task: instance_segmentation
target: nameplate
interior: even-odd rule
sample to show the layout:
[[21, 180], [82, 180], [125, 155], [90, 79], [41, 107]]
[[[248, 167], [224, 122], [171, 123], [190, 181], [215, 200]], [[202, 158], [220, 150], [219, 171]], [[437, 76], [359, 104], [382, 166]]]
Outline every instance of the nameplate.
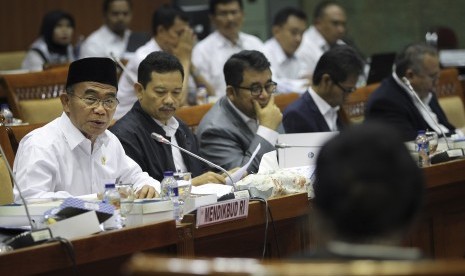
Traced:
[[202, 227], [214, 224], [222, 223], [222, 222], [235, 220], [247, 217], [248, 213], [249, 199], [247, 198], [240, 198], [221, 202], [214, 204], [203, 206], [198, 208], [197, 213], [196, 223], [196, 227]]

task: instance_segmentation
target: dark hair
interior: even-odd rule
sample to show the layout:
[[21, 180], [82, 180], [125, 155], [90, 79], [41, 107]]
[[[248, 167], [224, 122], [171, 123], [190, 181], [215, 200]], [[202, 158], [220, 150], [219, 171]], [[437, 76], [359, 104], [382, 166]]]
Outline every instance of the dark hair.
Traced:
[[350, 128], [342, 132], [323, 146], [318, 156], [316, 164], [316, 180], [314, 184], [314, 205], [340, 241], [361, 242], [405, 231], [415, 218], [422, 205], [424, 192], [424, 180], [423, 175], [396, 131], [380, 123], [364, 123]]
[[163, 51], [156, 51], [151, 53], [139, 64], [138, 71], [138, 81], [145, 89], [147, 84], [151, 81], [152, 77], [151, 76], [152, 72], [162, 73], [166, 73], [175, 71], [179, 71], [183, 80], [184, 78], [184, 70], [182, 65], [178, 59], [173, 55]]
[[322, 1], [315, 6], [313, 16], [313, 20], [323, 17], [325, 10], [328, 7], [334, 5], [338, 6], [342, 8], [342, 6], [336, 2], [334, 1]]
[[349, 76], [362, 74], [363, 68], [363, 62], [358, 54], [351, 46], [345, 45], [337, 45], [322, 55], [316, 65], [313, 76], [313, 84], [318, 85], [321, 81], [323, 74], [329, 74], [332, 80], [339, 83], [345, 81]]
[[243, 81], [243, 73], [245, 69], [251, 69], [255, 71], [261, 72], [266, 70], [270, 68], [270, 63], [264, 55], [264, 54], [258, 51], [254, 50], [242, 50], [242, 51], [231, 56], [226, 62], [223, 69], [226, 85], [230, 85], [236, 87], [240, 85]]
[[157, 30], [159, 26], [163, 26], [166, 30], [167, 29], [173, 26], [176, 18], [180, 18], [183, 21], [188, 22], [189, 20], [188, 16], [182, 11], [182, 9], [177, 6], [173, 5], [164, 5], [159, 8], [155, 10], [152, 16], [152, 31], [153, 35], [157, 35]]
[[74, 30], [75, 26], [75, 21], [71, 14], [60, 10], [55, 10], [49, 12], [45, 14], [42, 20], [42, 26], [41, 24], [40, 34], [46, 42], [48, 49], [52, 52], [66, 53], [67, 45], [59, 45], [54, 42], [53, 39], [54, 30], [59, 21], [63, 19], [67, 19], [70, 23], [71, 26]]
[[128, 4], [130, 9], [132, 10], [132, 1], [130, 0], [104, 0], [103, 3], [103, 7], [102, 9], [104, 14], [106, 14], [109, 10], [111, 4], [116, 1], [126, 1]]
[[422, 43], [413, 44], [409, 45], [403, 49], [401, 53], [397, 55], [395, 62], [395, 71], [398, 76], [401, 77], [405, 76], [407, 69], [411, 69], [417, 72], [421, 72], [423, 65], [423, 56], [428, 55], [437, 56], [438, 54], [436, 49], [432, 46]]
[[216, 11], [216, 6], [219, 4], [227, 4], [233, 2], [237, 2], [239, 5], [241, 10], [243, 10], [243, 4], [242, 0], [210, 0], [209, 3], [209, 13], [213, 15]]
[[274, 17], [272, 25], [275, 26], [281, 26], [285, 24], [290, 16], [294, 16], [302, 20], [307, 21], [307, 15], [300, 9], [293, 7], [286, 7], [277, 12], [275, 16]]

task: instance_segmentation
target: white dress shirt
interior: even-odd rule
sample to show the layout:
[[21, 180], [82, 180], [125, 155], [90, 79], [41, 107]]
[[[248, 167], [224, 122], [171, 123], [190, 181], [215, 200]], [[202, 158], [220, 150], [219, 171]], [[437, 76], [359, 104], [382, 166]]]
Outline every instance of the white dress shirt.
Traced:
[[134, 84], [137, 79], [137, 74], [139, 65], [146, 56], [152, 52], [157, 51], [162, 51], [162, 50], [153, 37], [144, 45], [137, 49], [132, 58], [128, 62], [126, 66], [126, 70], [122, 74], [119, 80], [117, 97], [119, 101], [116, 111], [113, 118], [118, 119], [125, 115], [132, 107], [137, 100], [136, 93], [134, 89]]
[[111, 57], [110, 53], [113, 53], [116, 57], [121, 58], [128, 58], [125, 54], [131, 31], [127, 29], [122, 37], [121, 37], [113, 32], [105, 25], [104, 25], [89, 35], [83, 42], [80, 49], [80, 58], [91, 57]]
[[308, 79], [303, 78], [305, 72], [308, 72], [303, 61], [294, 55], [288, 56], [284, 51], [278, 41], [274, 38], [271, 38], [265, 42], [265, 53], [271, 64], [271, 68], [273, 75], [273, 80], [278, 83], [277, 91], [285, 93], [288, 92], [295, 92], [302, 93], [306, 91], [309, 84], [310, 84]]
[[340, 108], [339, 106], [335, 107], [331, 107], [328, 103], [315, 92], [312, 87], [309, 87], [308, 92], [314, 101], [320, 112], [323, 116], [331, 132], [332, 131], [338, 131], [337, 123], [338, 113], [338, 112]]
[[[312, 25], [305, 31], [303, 35], [301, 44], [297, 50], [295, 55], [305, 63], [307, 71], [304, 73], [313, 75], [316, 65], [322, 54], [330, 49], [330, 45], [326, 41], [322, 34]], [[336, 44], [345, 44], [342, 40], [338, 40]]]
[[[178, 143], [175, 134], [179, 126], [179, 122], [174, 118], [176, 117], [172, 117], [168, 120], [166, 125], [161, 122], [161, 121], [154, 119], [154, 120], [165, 132], [166, 136], [170, 137], [171, 143], [178, 146]], [[172, 151], [173, 160], [176, 170], [177, 171], [184, 172], [188, 172], [188, 171], [183, 158], [181, 154], [181, 150], [175, 147], [171, 147]]]
[[228, 102], [241, 118], [247, 125], [252, 132], [255, 133], [263, 138], [269, 142], [270, 144], [275, 145], [277, 141], [279, 134], [277, 131], [271, 129], [259, 124], [258, 120], [250, 118], [238, 109], [228, 98]]
[[252, 35], [240, 32], [238, 40], [236, 44], [234, 44], [229, 40], [223, 36], [217, 31], [216, 31], [211, 34], [195, 45], [192, 55], [192, 61], [199, 73], [201, 75], [212, 85], [218, 98], [223, 97], [226, 93], [226, 87], [223, 69], [225, 63], [229, 58], [230, 56], [243, 50], [257, 50], [263, 53], [264, 51], [264, 44], [260, 39]]
[[19, 186], [25, 198], [62, 198], [104, 192], [104, 182], [109, 179], [118, 179], [123, 183], [133, 183], [135, 191], [146, 185], [152, 185], [159, 193], [160, 189], [160, 183], [141, 170], [140, 166], [126, 155], [120, 142], [114, 134], [107, 130], [97, 138], [92, 149], [91, 142], [72, 123], [64, 112], [60, 117], [46, 125], [29, 133], [21, 140], [15, 160], [13, 170], [18, 182], [14, 189], [15, 201], [20, 201], [17, 188]]

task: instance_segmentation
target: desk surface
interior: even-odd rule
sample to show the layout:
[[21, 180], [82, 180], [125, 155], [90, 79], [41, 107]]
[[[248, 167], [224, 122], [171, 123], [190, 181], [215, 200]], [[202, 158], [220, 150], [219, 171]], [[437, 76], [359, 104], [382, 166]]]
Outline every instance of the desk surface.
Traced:
[[[119, 273], [121, 262], [123, 262], [136, 252], [151, 250], [176, 245], [178, 241], [178, 236], [174, 220], [168, 220], [156, 224], [152, 224], [136, 227], [131, 227], [119, 230], [104, 232], [86, 237], [72, 240], [79, 273], [83, 275], [90, 271], [94, 273], [100, 270], [105, 275], [115, 275]], [[0, 275], [15, 275], [45, 273], [52, 273], [64, 275], [68, 274], [72, 275], [71, 265], [72, 263], [62, 246], [57, 241], [52, 243], [44, 244], [16, 250], [12, 252], [0, 255]]]

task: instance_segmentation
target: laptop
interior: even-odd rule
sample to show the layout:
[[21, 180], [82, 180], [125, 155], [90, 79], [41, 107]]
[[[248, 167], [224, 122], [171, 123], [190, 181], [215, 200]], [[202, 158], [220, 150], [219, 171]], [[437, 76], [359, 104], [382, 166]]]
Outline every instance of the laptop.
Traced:
[[338, 132], [318, 132], [314, 133], [304, 133], [282, 134], [279, 135], [277, 145], [276, 147], [278, 152], [278, 161], [280, 168], [289, 168], [296, 167], [313, 165], [316, 163], [316, 159], [321, 148], [328, 140], [338, 134]]
[[378, 83], [384, 79], [392, 74], [392, 69], [396, 56], [396, 52], [388, 52], [386, 53], [372, 54], [369, 71], [367, 78], [367, 84]]

